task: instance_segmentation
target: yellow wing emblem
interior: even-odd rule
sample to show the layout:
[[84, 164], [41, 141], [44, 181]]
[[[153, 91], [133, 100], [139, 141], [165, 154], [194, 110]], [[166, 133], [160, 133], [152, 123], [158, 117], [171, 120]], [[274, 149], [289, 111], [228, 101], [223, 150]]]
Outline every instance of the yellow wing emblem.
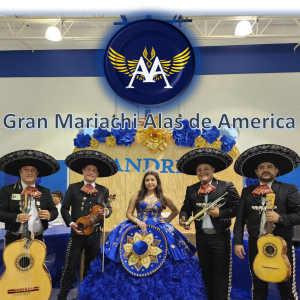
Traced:
[[[177, 73], [181, 71], [186, 65], [187, 64], [190, 57], [190, 52], [189, 47], [188, 47], [178, 55], [174, 56], [172, 60], [160, 60], [161, 66], [162, 64], [163, 69], [167, 76], [169, 76], [175, 73]], [[153, 79], [158, 80], [162, 79], [161, 75], [155, 75]]]
[[[131, 77], [137, 66], [139, 60], [128, 60], [123, 56], [114, 50], [110, 47], [108, 52], [108, 56], [114, 68], [119, 72], [121, 72]], [[171, 60], [160, 60], [161, 65], [163, 69], [167, 76], [180, 72], [187, 64], [190, 57], [190, 52], [189, 47], [177, 55]], [[151, 61], [155, 56], [155, 52], [152, 46], [151, 56], [150, 61], [147, 57], [148, 55], [146, 47], [143, 53], [143, 57], [147, 60], [147, 65], [149, 69], [152, 65]], [[162, 79], [162, 75], [155, 75], [154, 78], [156, 81]], [[142, 75], [137, 75], [137, 79], [143, 80], [146, 78]]]
[[115, 51], [110, 47], [108, 52], [108, 56], [114, 68], [117, 69], [118, 72], [122, 72], [127, 75], [130, 76], [132, 76], [132, 74], [135, 70], [138, 62], [138, 60], [126, 60], [126, 58], [120, 54]]

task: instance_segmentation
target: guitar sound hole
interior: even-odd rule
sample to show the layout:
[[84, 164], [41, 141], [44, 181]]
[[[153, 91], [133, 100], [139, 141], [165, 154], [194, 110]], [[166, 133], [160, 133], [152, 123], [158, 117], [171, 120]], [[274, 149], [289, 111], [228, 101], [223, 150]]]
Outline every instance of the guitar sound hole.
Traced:
[[30, 259], [27, 257], [22, 257], [19, 262], [19, 263], [22, 269], [23, 268], [27, 268], [30, 264]]
[[27, 254], [21, 254], [16, 260], [15, 264], [17, 269], [21, 271], [26, 271], [30, 269], [32, 267], [33, 263], [33, 259], [31, 255]]
[[268, 257], [272, 258], [276, 256], [277, 252], [277, 249], [275, 245], [271, 243], [268, 243], [264, 245], [263, 250], [264, 254]]

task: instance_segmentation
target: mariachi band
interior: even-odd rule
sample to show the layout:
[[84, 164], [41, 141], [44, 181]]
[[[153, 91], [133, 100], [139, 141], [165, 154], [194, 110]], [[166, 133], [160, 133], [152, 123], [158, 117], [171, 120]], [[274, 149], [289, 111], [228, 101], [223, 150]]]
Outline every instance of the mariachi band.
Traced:
[[[252, 296], [254, 300], [268, 300], [268, 282], [276, 282], [282, 299], [298, 299], [295, 283], [295, 255], [292, 239], [295, 225], [300, 225], [300, 195], [296, 185], [276, 181], [278, 176], [287, 174], [299, 166], [300, 159], [297, 153], [283, 146], [272, 144], [264, 144], [249, 148], [238, 157], [234, 165], [234, 171], [241, 176], [258, 179], [258, 183], [243, 189], [240, 197], [233, 183], [216, 179], [214, 174], [226, 169], [234, 162], [227, 153], [211, 148], [201, 148], [188, 152], [178, 160], [177, 168], [181, 173], [199, 178], [197, 183], [187, 187], [182, 207], [178, 209], [170, 197], [163, 192], [163, 186], [157, 170], [146, 170], [139, 190], [131, 196], [126, 214], [127, 220], [112, 230], [101, 246], [100, 241], [105, 221], [112, 213], [110, 194], [108, 188], [96, 183], [96, 178], [112, 176], [118, 172], [118, 166], [112, 158], [102, 152], [81, 150], [70, 154], [65, 161], [70, 170], [83, 175], [83, 181], [69, 185], [61, 206], [60, 212], [66, 226], [72, 227], [57, 300], [66, 300], [75, 276], [83, 250], [85, 255], [83, 280], [80, 285], [78, 299], [202, 299], [217, 300], [230, 299], [232, 271], [232, 250], [241, 260], [248, 256], [252, 283]], [[0, 299], [49, 299], [51, 292], [51, 277], [44, 262], [46, 253], [43, 234], [48, 227], [49, 222], [57, 219], [58, 211], [48, 189], [37, 184], [37, 177], [49, 176], [59, 171], [59, 163], [48, 154], [33, 150], [19, 150], [0, 157], [0, 170], [7, 174], [21, 177], [17, 182], [2, 187], [0, 193], [0, 222], [5, 223], [6, 234], [3, 258], [6, 268], [0, 279]], [[169, 222], [179, 214], [180, 226], [190, 231], [190, 224], [195, 221], [196, 235], [196, 247]], [[246, 254], [243, 244], [245, 225], [248, 232], [248, 254]], [[167, 206], [172, 212], [165, 221], [160, 214]], [[231, 219], [236, 217], [232, 237], [235, 245], [231, 244]], [[197, 250], [198, 258], [194, 255]]]

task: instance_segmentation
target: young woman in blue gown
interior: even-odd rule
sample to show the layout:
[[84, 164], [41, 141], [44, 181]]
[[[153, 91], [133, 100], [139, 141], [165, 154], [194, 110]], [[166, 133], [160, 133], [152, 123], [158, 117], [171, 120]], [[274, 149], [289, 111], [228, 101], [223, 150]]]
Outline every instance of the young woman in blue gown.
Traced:
[[[198, 258], [194, 256], [196, 249], [192, 243], [182, 234], [168, 223], [177, 216], [179, 212], [177, 208], [170, 198], [163, 192], [159, 176], [156, 171], [152, 170], [146, 172], [142, 181], [141, 190], [131, 197], [126, 215], [128, 219], [120, 224], [110, 232], [105, 243], [105, 267], [103, 273], [101, 269], [102, 265], [102, 253], [93, 261], [87, 276], [81, 283], [79, 289], [79, 300], [86, 300], [95, 299], [100, 300], [158, 300], [162, 299], [167, 300], [194, 300], [207, 299], [206, 293], [199, 266]], [[130, 274], [121, 263], [120, 252], [120, 244], [123, 234], [137, 225], [143, 230], [147, 230], [147, 225], [151, 225], [160, 230], [164, 235], [167, 242], [167, 255], [161, 267], [151, 275], [139, 277]], [[170, 207], [171, 213], [167, 219], [162, 218], [161, 213], [166, 207]], [[135, 210], [138, 212], [136, 218], [133, 214]]]

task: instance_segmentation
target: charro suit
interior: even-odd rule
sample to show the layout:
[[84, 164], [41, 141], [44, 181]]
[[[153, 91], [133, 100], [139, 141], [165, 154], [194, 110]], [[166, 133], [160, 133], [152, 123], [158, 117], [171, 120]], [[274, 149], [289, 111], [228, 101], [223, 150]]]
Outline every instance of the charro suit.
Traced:
[[[90, 214], [90, 210], [93, 206], [108, 202], [109, 194], [109, 189], [101, 185], [95, 184], [95, 188], [99, 191], [95, 197], [88, 197], [85, 193], [80, 190], [84, 186], [84, 182], [73, 183], [75, 184], [70, 184], [65, 196], [63, 202], [61, 209], [61, 213], [64, 220], [68, 227], [71, 222], [75, 222], [81, 217]], [[106, 217], [109, 217], [112, 212], [110, 204], [108, 207], [109, 211], [109, 215]], [[71, 216], [69, 212], [72, 206]], [[86, 198], [84, 201], [84, 196]]]
[[[295, 225], [300, 225], [300, 195], [298, 189], [295, 185], [279, 182], [275, 180], [270, 187], [275, 194], [275, 207], [277, 207], [273, 210], [283, 217], [283, 223], [275, 223], [273, 234], [284, 238], [287, 243], [288, 247], [287, 255], [292, 266], [292, 276], [285, 282], [279, 283], [278, 286], [282, 299], [287, 300], [292, 299], [296, 299], [295, 285], [293, 279], [294, 269], [293, 254], [294, 250], [292, 240]], [[243, 240], [244, 226], [247, 221], [247, 227], [249, 235], [248, 243], [250, 267], [253, 281], [253, 286], [252, 290], [253, 294], [253, 299], [267, 299], [268, 287], [268, 283], [259, 280], [253, 272], [253, 263], [254, 259], [257, 254], [257, 241], [260, 231], [260, 227], [263, 205], [262, 207], [261, 197], [253, 197], [252, 192], [260, 185], [258, 184], [243, 189], [241, 199], [238, 208], [236, 220], [234, 228], [234, 245], [243, 245]]]
[[[203, 278], [208, 290], [209, 299], [212, 300], [227, 299], [230, 288], [230, 278], [231, 268], [230, 264], [231, 258], [231, 240], [229, 228], [231, 224], [231, 218], [235, 217], [238, 203], [240, 198], [234, 185], [230, 182], [223, 181], [213, 178], [212, 183], [210, 183], [216, 187], [216, 190], [208, 195], [208, 203], [212, 202], [227, 192], [225, 205], [220, 208], [220, 216], [216, 218], [210, 217], [214, 228], [216, 232], [215, 234], [207, 234], [203, 232], [202, 225], [202, 221], [195, 221], [196, 231], [196, 242], [200, 265], [203, 274]], [[187, 188], [184, 203], [180, 213], [180, 218], [185, 215], [186, 221], [192, 214], [195, 215], [200, 211], [201, 211], [205, 203], [205, 197], [198, 195], [201, 183], [199, 182]]]
[[[66, 300], [73, 281], [76, 274], [76, 271], [83, 249], [85, 249], [85, 260], [84, 277], [85, 277], [92, 261], [99, 255], [101, 233], [100, 228], [102, 222], [97, 227], [96, 225], [94, 230], [90, 235], [84, 236], [76, 234], [72, 228], [66, 255], [66, 262], [65, 269], [62, 276], [61, 281], [60, 291], [57, 298]], [[84, 185], [84, 181], [72, 184], [69, 185], [69, 186], [62, 204], [61, 211], [62, 216], [67, 226], [70, 226], [70, 222], [76, 222], [79, 218], [90, 214], [90, 210], [93, 206], [102, 204], [108, 202], [109, 194], [109, 189], [101, 185], [95, 184], [95, 188], [99, 191], [95, 196], [90, 196], [84, 193], [81, 189]], [[112, 212], [112, 208], [108, 204], [109, 213], [108, 218]], [[71, 206], [71, 216], [70, 213], [70, 208]]]
[[[5, 186], [2, 187], [0, 193], [0, 222], [5, 223], [5, 229], [7, 230], [5, 238], [6, 246], [13, 241], [21, 237], [17, 235], [11, 234], [11, 232], [17, 232], [21, 224], [16, 221], [18, 214], [22, 213], [20, 209], [20, 200], [13, 200], [12, 194], [21, 194], [23, 190], [20, 182], [18, 181], [17, 183]], [[48, 210], [50, 213], [50, 220], [41, 220], [42, 226], [45, 231], [48, 227], [48, 222], [57, 218], [58, 212], [56, 208], [51, 195], [50, 190], [42, 186], [36, 185], [36, 189], [42, 194], [40, 198], [36, 199], [36, 203], [38, 209], [44, 210]], [[41, 234], [37, 239], [43, 240], [43, 236]]]

